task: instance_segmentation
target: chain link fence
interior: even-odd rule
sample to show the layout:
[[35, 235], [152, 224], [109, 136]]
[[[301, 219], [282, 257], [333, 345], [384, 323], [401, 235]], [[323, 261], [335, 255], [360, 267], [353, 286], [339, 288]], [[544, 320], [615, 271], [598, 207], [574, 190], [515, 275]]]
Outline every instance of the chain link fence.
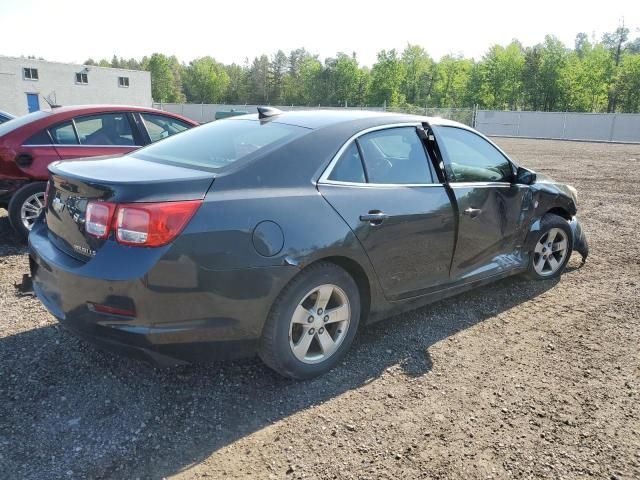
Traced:
[[[335, 110], [356, 110], [383, 111], [449, 119], [475, 128], [486, 135], [531, 138], [630, 143], [640, 143], [640, 114], [605, 114], [583, 113], [547, 112], [494, 111], [471, 108], [390, 107], [385, 106], [375, 107], [343, 107], [275, 106], [283, 111], [316, 109]], [[257, 113], [257, 105], [203, 104], [173, 104], [155, 103], [153, 107], [182, 115], [202, 123], [215, 120], [218, 112]]]
[[[284, 111], [316, 109], [333, 110], [354, 110], [383, 111], [425, 116], [440, 117], [460, 122], [470, 126], [474, 125], [476, 109], [470, 108], [439, 108], [417, 107], [333, 107], [287, 106], [274, 106]], [[196, 104], [154, 103], [153, 107], [185, 116], [199, 122], [203, 123], [215, 120], [218, 112], [252, 113], [257, 113], [257, 105], [225, 104]]]

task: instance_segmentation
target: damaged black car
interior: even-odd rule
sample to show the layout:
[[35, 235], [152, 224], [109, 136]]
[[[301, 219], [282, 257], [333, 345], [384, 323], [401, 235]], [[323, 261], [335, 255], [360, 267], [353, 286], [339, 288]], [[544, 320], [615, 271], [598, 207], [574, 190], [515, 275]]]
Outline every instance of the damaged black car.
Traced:
[[443, 119], [359, 111], [281, 111], [261, 107], [258, 114], [240, 116], [206, 124], [118, 158], [52, 163], [44, 212], [29, 236], [31, 274], [36, 295], [54, 316], [79, 335], [105, 347], [152, 360], [162, 364], [259, 355], [273, 370], [292, 378], [311, 378], [335, 367], [350, 346], [360, 326], [514, 274], [542, 280], [560, 276], [574, 250], [587, 258], [588, 244], [577, 217], [577, 192], [573, 187], [552, 181], [516, 163], [489, 139], [465, 125]]

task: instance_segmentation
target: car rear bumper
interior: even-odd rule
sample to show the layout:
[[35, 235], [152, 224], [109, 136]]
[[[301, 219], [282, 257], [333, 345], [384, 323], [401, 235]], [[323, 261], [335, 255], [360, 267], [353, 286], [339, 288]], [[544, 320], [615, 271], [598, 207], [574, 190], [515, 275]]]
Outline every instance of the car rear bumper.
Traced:
[[[30, 267], [34, 292], [50, 313], [77, 335], [103, 348], [130, 356], [150, 360], [161, 365], [236, 358], [254, 355], [265, 319], [272, 303], [282, 287], [294, 273], [294, 267], [280, 266], [219, 271], [202, 271], [194, 262], [183, 262], [171, 255], [171, 248], [149, 249], [125, 248], [118, 245], [100, 250], [92, 260], [86, 263], [75, 259], [58, 249], [48, 238], [46, 225], [41, 222], [36, 225], [29, 237]], [[109, 314], [95, 311], [96, 304], [131, 312], [135, 315]], [[119, 276], [114, 274], [114, 264], [121, 264], [125, 272]]]

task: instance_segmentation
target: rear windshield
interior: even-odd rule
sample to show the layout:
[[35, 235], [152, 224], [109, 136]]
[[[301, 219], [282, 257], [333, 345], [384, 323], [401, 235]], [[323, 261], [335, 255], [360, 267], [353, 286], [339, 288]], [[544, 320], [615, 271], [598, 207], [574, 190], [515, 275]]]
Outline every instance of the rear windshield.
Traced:
[[240, 159], [256, 155], [285, 144], [309, 131], [303, 127], [271, 122], [261, 122], [257, 120], [243, 120], [220, 120], [197, 127], [173, 136], [136, 151], [131, 156], [145, 160], [164, 162], [187, 166], [217, 170], [225, 167]]
[[52, 113], [48, 111], [38, 111], [19, 117], [17, 117], [4, 123], [0, 124], [0, 137], [13, 131], [22, 126], [45, 117]]

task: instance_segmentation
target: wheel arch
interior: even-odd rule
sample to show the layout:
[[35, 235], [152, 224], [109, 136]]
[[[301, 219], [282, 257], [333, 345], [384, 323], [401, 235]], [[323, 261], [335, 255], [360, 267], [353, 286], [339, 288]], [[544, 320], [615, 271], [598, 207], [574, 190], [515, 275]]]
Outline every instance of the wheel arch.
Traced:
[[310, 268], [320, 263], [331, 263], [345, 270], [352, 278], [357, 285], [360, 296], [360, 304], [361, 318], [360, 325], [367, 324], [366, 320], [368, 317], [372, 307], [373, 290], [375, 289], [374, 281], [367, 272], [364, 266], [354, 259], [344, 255], [334, 254], [313, 259], [313, 261], [305, 264], [301, 264], [301, 268], [293, 275], [289, 279], [283, 286], [278, 294], [277, 298], [298, 275]]
[[371, 308], [371, 281], [364, 268], [354, 259], [344, 256], [330, 256], [317, 260], [313, 263], [322, 262], [328, 262], [336, 264], [347, 272], [354, 280], [358, 288], [360, 296], [361, 316], [361, 321], [360, 325], [365, 324]]
[[569, 211], [565, 208], [561, 206], [554, 206], [546, 211], [544, 215], [550, 214], [554, 214], [559, 216], [563, 218], [568, 221], [571, 221], [572, 217], [572, 216]]

